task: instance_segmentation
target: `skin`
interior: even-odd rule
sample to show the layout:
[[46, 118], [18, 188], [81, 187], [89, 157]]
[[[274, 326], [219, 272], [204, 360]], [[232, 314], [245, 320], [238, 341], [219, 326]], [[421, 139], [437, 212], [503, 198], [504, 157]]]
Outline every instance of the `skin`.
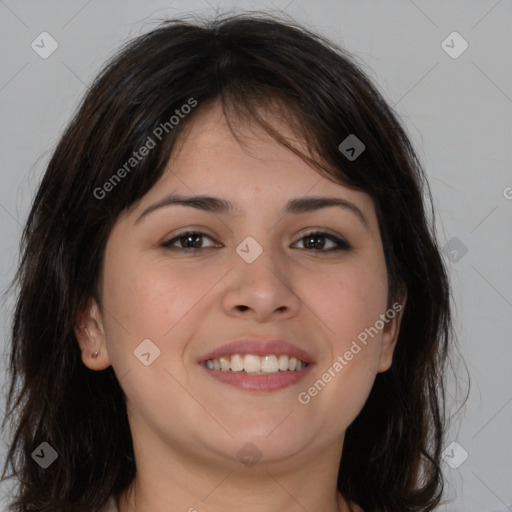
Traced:
[[[233, 137], [217, 104], [197, 116], [168, 164], [165, 174], [137, 204], [121, 214], [109, 236], [100, 283], [101, 306], [93, 302], [81, 317], [77, 335], [84, 365], [93, 370], [103, 370], [111, 364], [125, 393], [137, 467], [135, 484], [119, 498], [120, 512], [217, 511], [275, 512], [282, 511], [350, 511], [335, 485], [346, 430], [364, 406], [377, 374], [390, 368], [402, 314], [389, 321], [347, 365], [305, 406], [298, 401], [298, 393], [308, 390], [365, 329], [369, 327], [389, 308], [385, 260], [373, 201], [369, 195], [329, 181], [257, 127], [237, 126], [237, 133], [244, 133], [243, 146]], [[197, 363], [199, 357], [228, 341], [245, 336], [285, 339], [313, 354], [317, 364], [302, 382], [275, 392], [249, 392], [215, 381]], [[239, 214], [216, 214], [182, 206], [169, 206], [153, 211], [135, 223], [143, 210], [171, 192], [187, 195], [206, 194], [233, 201]], [[368, 220], [368, 229], [351, 211], [332, 206], [303, 214], [283, 214], [283, 205], [291, 198], [314, 195], [339, 197], [353, 202]], [[196, 256], [160, 247], [189, 228], [206, 234]], [[327, 230], [350, 243], [352, 249], [335, 253], [326, 251], [337, 244], [323, 237], [323, 249], [306, 249], [306, 232]], [[250, 265], [234, 250], [249, 235], [263, 247], [263, 253]], [[161, 354], [147, 367], [132, 352], [145, 339], [151, 339]], [[262, 457], [253, 467], [245, 467], [236, 454], [248, 442], [255, 444]], [[174, 247], [186, 246], [187, 239], [176, 240]], [[292, 139], [286, 125], [279, 128]]]

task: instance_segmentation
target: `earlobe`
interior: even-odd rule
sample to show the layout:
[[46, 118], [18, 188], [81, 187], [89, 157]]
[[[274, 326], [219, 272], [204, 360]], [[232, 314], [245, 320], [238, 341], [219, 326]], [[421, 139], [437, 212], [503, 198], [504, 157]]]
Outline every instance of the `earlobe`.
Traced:
[[74, 328], [74, 332], [82, 354], [82, 360], [85, 366], [92, 370], [102, 370], [106, 368], [110, 365], [110, 360], [107, 349], [105, 332], [101, 315], [99, 308], [96, 302], [91, 300], [84, 312], [77, 316], [77, 321]]
[[405, 308], [405, 305], [407, 300], [406, 295], [400, 302], [396, 302], [391, 309], [386, 312], [387, 321], [386, 321], [382, 331], [381, 350], [379, 363], [377, 373], [382, 373], [388, 370], [392, 364], [394, 351], [396, 347], [399, 335], [401, 322]]

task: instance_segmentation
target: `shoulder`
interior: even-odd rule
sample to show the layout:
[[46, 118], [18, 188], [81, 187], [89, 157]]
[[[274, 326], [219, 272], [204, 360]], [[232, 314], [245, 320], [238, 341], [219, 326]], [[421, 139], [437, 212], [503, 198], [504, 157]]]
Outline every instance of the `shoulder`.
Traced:
[[118, 512], [118, 509], [115, 498], [112, 494], [108, 500], [102, 508], [98, 509], [98, 511], [96, 512]]

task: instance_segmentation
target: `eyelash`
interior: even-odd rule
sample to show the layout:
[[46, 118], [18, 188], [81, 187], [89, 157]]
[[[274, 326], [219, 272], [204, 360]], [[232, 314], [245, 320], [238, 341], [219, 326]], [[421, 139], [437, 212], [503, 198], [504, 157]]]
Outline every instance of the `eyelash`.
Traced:
[[[323, 249], [318, 250], [310, 248], [305, 248], [301, 250], [319, 252], [336, 253], [349, 250], [352, 248], [346, 241], [326, 232], [317, 231], [313, 231], [303, 235], [299, 240], [300, 241], [312, 236], [325, 238], [339, 245], [336, 247], [325, 250]], [[182, 233], [168, 241], [161, 244], [162, 247], [173, 251], [185, 253], [193, 253], [197, 254], [207, 249], [211, 249], [215, 247], [191, 248], [186, 248], [174, 246], [172, 244], [181, 239], [191, 235], [199, 235], [202, 237], [206, 237], [213, 241], [213, 238], [206, 234], [199, 231], [187, 231]]]

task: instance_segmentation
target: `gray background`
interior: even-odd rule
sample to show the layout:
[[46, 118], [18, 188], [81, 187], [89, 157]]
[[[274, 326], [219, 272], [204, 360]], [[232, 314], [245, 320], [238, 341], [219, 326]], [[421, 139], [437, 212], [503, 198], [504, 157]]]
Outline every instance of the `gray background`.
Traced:
[[[439, 1], [401, 0], [376, 1], [335, 0], [254, 2], [174, 1], [28, 1], [2, 0], [0, 4], [1, 69], [0, 73], [1, 143], [2, 152], [0, 206], [0, 284], [3, 290], [13, 276], [17, 259], [17, 246], [29, 205], [52, 151], [77, 102], [106, 59], [123, 41], [154, 28], [156, 19], [186, 12], [213, 14], [216, 10], [251, 9], [281, 10], [351, 50], [404, 121], [429, 178], [436, 208], [436, 227], [454, 286], [455, 322], [461, 350], [454, 356], [456, 380], [449, 389], [454, 415], [467, 389], [466, 363], [471, 379], [471, 393], [465, 407], [456, 415], [446, 445], [455, 440], [469, 455], [455, 470], [443, 461], [447, 484], [447, 495], [454, 500], [439, 510], [454, 512], [512, 510], [512, 383], [512, 277], [511, 264], [512, 175], [511, 170], [512, 136], [512, 4], [510, 0]], [[30, 46], [43, 31], [48, 31], [60, 46], [48, 59], [42, 59]], [[468, 49], [457, 58], [449, 57], [441, 43], [455, 30], [469, 43]], [[2, 371], [6, 363], [12, 296], [2, 303]], [[449, 460], [460, 458], [461, 448], [456, 447]], [[456, 51], [461, 48], [460, 41], [446, 41]], [[0, 457], [5, 454], [5, 438]]]

